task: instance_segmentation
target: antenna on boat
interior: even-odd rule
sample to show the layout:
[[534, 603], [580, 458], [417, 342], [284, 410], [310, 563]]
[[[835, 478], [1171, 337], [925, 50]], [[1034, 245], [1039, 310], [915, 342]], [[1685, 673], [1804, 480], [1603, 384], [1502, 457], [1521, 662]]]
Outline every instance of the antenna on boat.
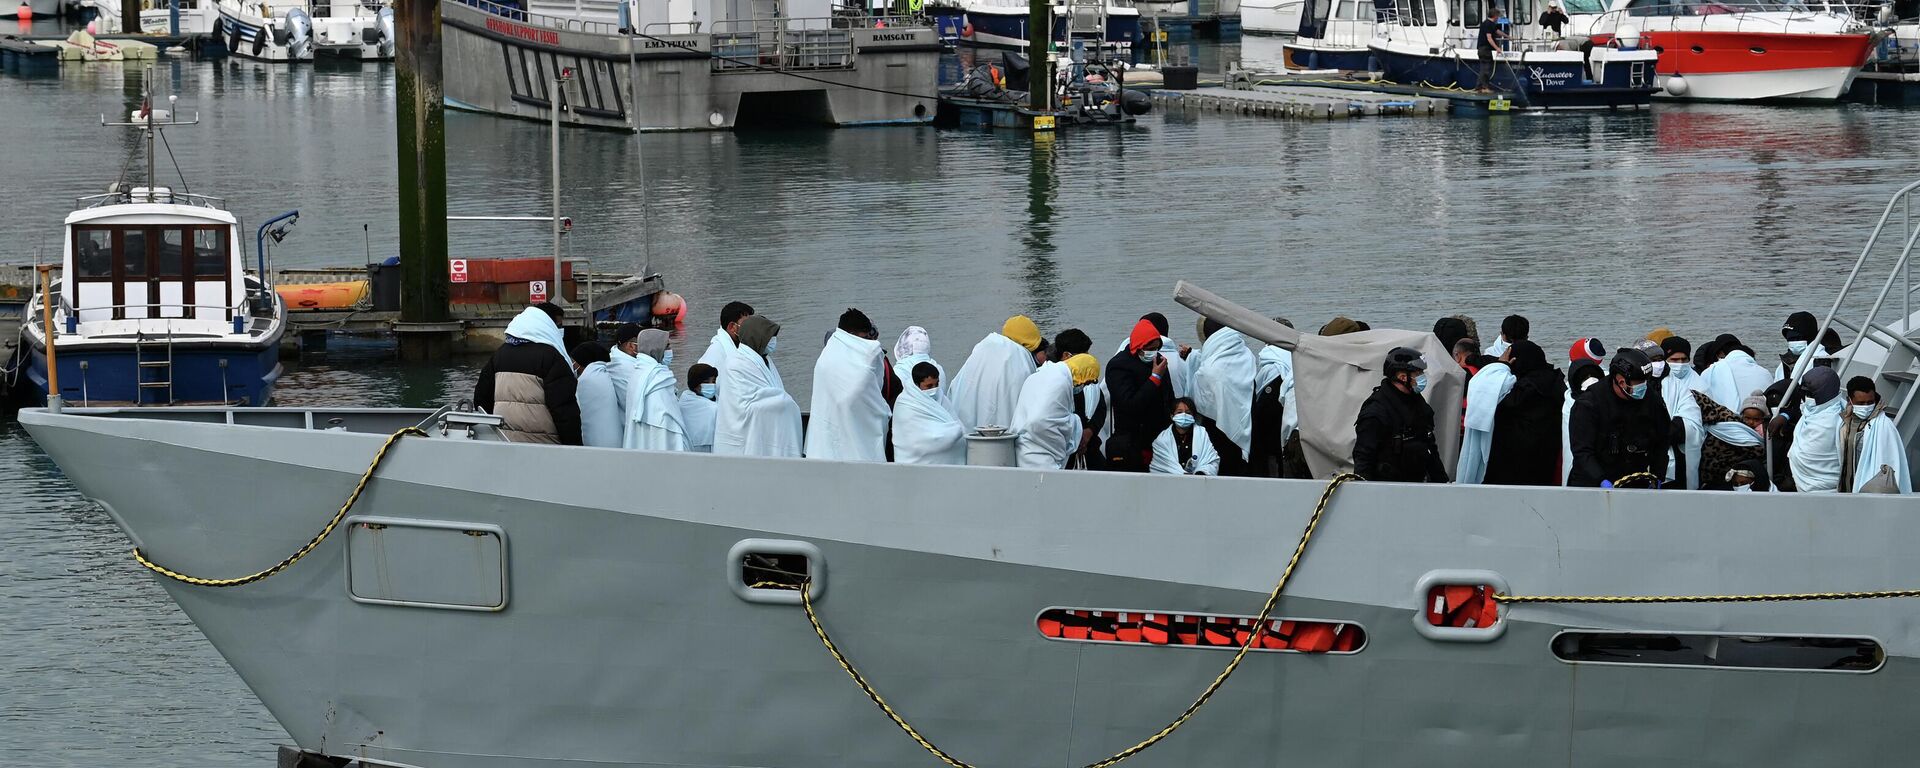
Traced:
[[172, 94], [166, 96], [166, 109], [156, 108], [154, 102], [157, 92], [155, 85], [157, 67], [149, 66], [145, 70], [146, 75], [141, 107], [131, 112], [127, 122], [109, 122], [103, 113], [100, 117], [102, 127], [136, 127], [145, 129], [147, 164], [147, 201], [153, 203], [156, 199], [156, 143], [160, 130], [165, 127], [198, 124], [200, 120], [197, 111], [189, 122], [176, 119], [172, 108], [177, 102], [177, 96]]

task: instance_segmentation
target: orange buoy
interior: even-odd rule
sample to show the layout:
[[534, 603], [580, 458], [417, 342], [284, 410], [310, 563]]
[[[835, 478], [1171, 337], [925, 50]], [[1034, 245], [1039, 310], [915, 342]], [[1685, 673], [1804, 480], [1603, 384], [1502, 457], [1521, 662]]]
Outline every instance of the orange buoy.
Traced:
[[659, 318], [671, 317], [676, 324], [681, 321], [685, 314], [685, 301], [680, 295], [669, 292], [662, 292], [655, 297], [651, 312], [654, 317]]
[[17, 10], [17, 18], [20, 23], [31, 23], [34, 14], [29, 3], [23, 0]]

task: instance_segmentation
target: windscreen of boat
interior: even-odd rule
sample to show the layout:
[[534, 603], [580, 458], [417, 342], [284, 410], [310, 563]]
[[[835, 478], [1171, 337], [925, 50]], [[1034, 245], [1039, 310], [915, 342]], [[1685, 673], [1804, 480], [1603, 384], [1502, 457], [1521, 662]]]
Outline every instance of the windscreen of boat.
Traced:
[[1807, 12], [1809, 8], [1805, 4], [1794, 2], [1767, 2], [1760, 0], [1631, 0], [1626, 9], [1630, 16], [1706, 16], [1727, 14], [1769, 12]]

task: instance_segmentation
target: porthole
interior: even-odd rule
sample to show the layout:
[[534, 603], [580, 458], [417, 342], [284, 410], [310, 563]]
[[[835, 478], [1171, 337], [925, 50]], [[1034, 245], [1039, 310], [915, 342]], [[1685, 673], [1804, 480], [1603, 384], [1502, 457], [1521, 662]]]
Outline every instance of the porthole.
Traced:
[[755, 603], [785, 605], [800, 605], [800, 588], [805, 584], [810, 599], [817, 600], [823, 595], [826, 584], [826, 564], [818, 548], [807, 542], [787, 540], [747, 539], [737, 542], [729, 551], [726, 559], [727, 577], [732, 591], [742, 600]]
[[1365, 629], [1357, 623], [1324, 619], [1268, 618], [1266, 629], [1255, 636], [1258, 616], [1172, 613], [1145, 611], [1054, 607], [1043, 610], [1035, 619], [1037, 633], [1051, 640], [1127, 645], [1208, 648], [1235, 650], [1253, 640], [1252, 651], [1281, 651], [1301, 653], [1353, 654], [1362, 650], [1368, 641]]
[[1703, 46], [1693, 45], [1690, 50], [1695, 54], [1704, 54], [1705, 50]]
[[1430, 640], [1458, 642], [1489, 642], [1501, 636], [1506, 628], [1505, 613], [1494, 596], [1508, 591], [1504, 579], [1494, 572], [1475, 570], [1436, 570], [1423, 575], [1415, 585], [1415, 598], [1420, 608], [1414, 612], [1413, 622], [1417, 632]]
[[1765, 48], [1757, 46], [1750, 47], [1750, 52], [1756, 55], [1763, 55], [1767, 52]]
[[1872, 673], [1884, 666], [1886, 653], [1878, 641], [1866, 637], [1748, 635], [1720, 633], [1652, 632], [1614, 632], [1566, 629], [1552, 639], [1552, 653], [1563, 662], [1581, 664], [1823, 672]]

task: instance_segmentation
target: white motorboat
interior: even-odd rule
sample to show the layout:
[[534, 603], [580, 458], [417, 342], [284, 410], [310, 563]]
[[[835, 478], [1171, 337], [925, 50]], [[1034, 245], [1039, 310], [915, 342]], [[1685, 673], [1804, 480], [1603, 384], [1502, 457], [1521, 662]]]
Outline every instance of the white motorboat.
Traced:
[[360, 0], [307, 0], [303, 4], [278, 6], [267, 0], [215, 0], [218, 17], [216, 34], [233, 56], [269, 62], [308, 62], [319, 56], [366, 60], [391, 60], [395, 54], [396, 35], [392, 11], [382, 2], [364, 2]]
[[1541, 109], [1645, 108], [1654, 92], [1657, 51], [1637, 46], [1637, 36], [1625, 34], [1630, 28], [1623, 27], [1617, 40], [1585, 50], [1547, 32], [1535, 23], [1534, 7], [1525, 0], [1512, 4], [1503, 48], [1494, 52], [1484, 83], [1475, 39], [1483, 11], [1479, 0], [1396, 0], [1392, 13], [1383, 12], [1368, 47], [1387, 81], [1438, 88], [1483, 88], [1512, 94], [1515, 107]]

